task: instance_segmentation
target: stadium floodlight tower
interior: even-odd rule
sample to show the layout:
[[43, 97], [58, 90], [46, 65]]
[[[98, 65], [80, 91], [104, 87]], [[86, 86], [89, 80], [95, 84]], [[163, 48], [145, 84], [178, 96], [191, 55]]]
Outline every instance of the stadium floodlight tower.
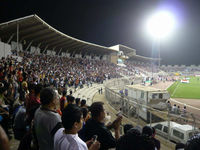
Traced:
[[[149, 34], [153, 37], [154, 41], [159, 42], [156, 44], [159, 44], [161, 40], [162, 39], [167, 37], [173, 30], [175, 26], [175, 21], [174, 17], [170, 12], [166, 11], [159, 11], [150, 17], [147, 21], [147, 30]], [[160, 48], [158, 48], [159, 56], [159, 68], [160, 66]]]

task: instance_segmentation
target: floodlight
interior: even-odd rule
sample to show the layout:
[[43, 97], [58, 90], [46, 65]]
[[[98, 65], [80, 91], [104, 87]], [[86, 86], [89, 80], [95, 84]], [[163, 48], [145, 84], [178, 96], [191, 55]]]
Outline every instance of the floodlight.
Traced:
[[147, 22], [147, 29], [150, 34], [155, 38], [162, 38], [167, 36], [174, 28], [175, 24], [175, 20], [172, 14], [166, 11], [163, 11], [159, 12], [152, 16]]

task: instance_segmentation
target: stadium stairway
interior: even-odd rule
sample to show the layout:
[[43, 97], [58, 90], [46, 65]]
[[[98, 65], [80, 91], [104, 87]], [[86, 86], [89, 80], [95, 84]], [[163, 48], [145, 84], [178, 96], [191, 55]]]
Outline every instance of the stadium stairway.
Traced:
[[[87, 105], [91, 105], [92, 104], [94, 95], [97, 93], [100, 88], [102, 88], [104, 91], [104, 87], [103, 84], [95, 84], [97, 83], [93, 84], [92, 86], [88, 87], [86, 85], [82, 88], [80, 89], [79, 87], [73, 94], [73, 96], [76, 98], [85, 99], [87, 101]], [[68, 90], [68, 94], [71, 89], [73, 92], [74, 88], [69, 88]]]

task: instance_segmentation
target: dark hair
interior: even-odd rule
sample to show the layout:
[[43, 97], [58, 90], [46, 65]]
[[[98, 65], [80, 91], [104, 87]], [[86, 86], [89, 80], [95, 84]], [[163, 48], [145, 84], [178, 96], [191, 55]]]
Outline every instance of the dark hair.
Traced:
[[190, 138], [187, 142], [185, 148], [185, 150], [199, 150], [200, 144], [200, 133], [198, 134], [197, 134]]
[[43, 88], [42, 84], [38, 84], [34, 86], [35, 95], [38, 95], [42, 89]]
[[149, 137], [153, 135], [153, 131], [151, 127], [147, 126], [144, 126], [142, 130], [142, 134], [148, 136]]
[[82, 108], [81, 109], [83, 116], [84, 120], [86, 118], [89, 111], [87, 108], [84, 107]]
[[136, 129], [131, 129], [126, 133], [128, 134], [125, 134], [122, 136], [120, 138], [117, 142], [116, 146], [116, 150], [141, 150], [141, 146], [140, 143], [141, 139], [141, 135], [140, 131], [139, 131]]
[[152, 133], [155, 134], [156, 132], [155, 128], [154, 127], [150, 127], [152, 128]]
[[75, 100], [76, 102], [77, 107], [78, 106], [80, 102], [80, 98], [76, 98]]
[[68, 104], [66, 108], [63, 110], [62, 117], [62, 123], [65, 129], [72, 129], [75, 122], [80, 122], [82, 116], [82, 112], [80, 108], [77, 106], [73, 104]]
[[131, 124], [125, 124], [123, 130], [124, 128], [124, 134], [126, 134], [132, 127], [133, 129], [133, 125]]
[[75, 100], [76, 99], [72, 96], [67, 96], [67, 100], [68, 102], [73, 103]]
[[70, 90], [70, 94], [71, 96], [73, 92]]
[[84, 107], [82, 106], [86, 105], [86, 100], [84, 99], [82, 100], [81, 101], [81, 107]]
[[43, 89], [42, 90], [40, 94], [40, 100], [42, 105], [48, 105], [49, 104], [56, 98], [57, 94], [56, 93], [52, 88], [48, 87]]
[[93, 117], [94, 118], [98, 117], [103, 110], [103, 107], [104, 103], [102, 102], [95, 102], [91, 105], [90, 109], [92, 118]]
[[66, 96], [67, 92], [66, 90], [63, 90], [62, 93], [63, 96]]

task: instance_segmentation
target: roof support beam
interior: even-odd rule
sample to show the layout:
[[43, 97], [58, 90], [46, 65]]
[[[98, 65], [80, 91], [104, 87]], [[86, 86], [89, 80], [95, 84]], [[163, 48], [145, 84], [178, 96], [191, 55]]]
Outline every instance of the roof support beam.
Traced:
[[62, 49], [61, 47], [57, 55], [59, 56], [62, 50]]
[[53, 55], [53, 51], [54, 51], [56, 47], [54, 47], [51, 51], [51, 55]]
[[8, 45], [13, 38], [15, 34], [13, 33], [10, 37], [7, 42]]
[[33, 41], [31, 41], [25, 50], [26, 52], [28, 50], [31, 45]]
[[17, 52], [19, 52], [19, 24], [17, 22]]
[[42, 53], [43, 55], [45, 53], [48, 47], [48, 45], [46, 45], [46, 46]]

